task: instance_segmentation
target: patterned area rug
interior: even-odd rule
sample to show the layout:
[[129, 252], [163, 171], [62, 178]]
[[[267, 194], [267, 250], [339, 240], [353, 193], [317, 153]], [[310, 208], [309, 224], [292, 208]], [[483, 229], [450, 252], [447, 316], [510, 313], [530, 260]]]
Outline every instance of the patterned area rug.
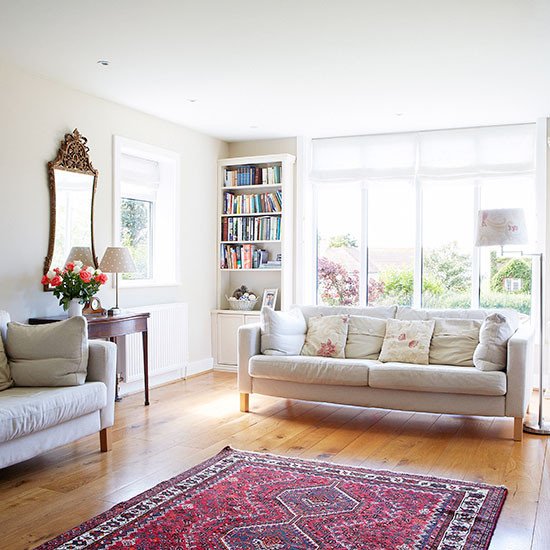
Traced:
[[350, 467], [342, 465], [233, 450], [227, 447], [214, 457], [128, 501], [121, 504], [38, 548], [43, 549], [184, 549], [225, 550], [338, 549], [398, 550], [413, 549], [484, 549], [488, 546], [507, 493], [505, 488], [445, 479]]

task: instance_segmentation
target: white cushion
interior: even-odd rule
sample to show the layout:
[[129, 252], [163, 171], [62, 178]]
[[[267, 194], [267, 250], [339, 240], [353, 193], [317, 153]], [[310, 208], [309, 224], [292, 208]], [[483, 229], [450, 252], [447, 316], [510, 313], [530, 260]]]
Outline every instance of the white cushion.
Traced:
[[351, 315], [349, 321], [348, 332], [345, 350], [345, 358], [378, 359], [384, 338], [386, 329], [386, 320], [363, 316], [359, 316]]
[[353, 386], [368, 386], [368, 381], [369, 366], [373, 361], [345, 359], [337, 359], [321, 357], [299, 356], [273, 357], [258, 355], [251, 358], [249, 362], [249, 373], [251, 377], [311, 384], [319, 384]]
[[260, 314], [261, 326], [261, 348], [262, 354], [269, 355], [298, 355], [303, 347], [307, 326], [304, 316], [299, 308], [292, 308], [289, 312], [277, 311], [267, 307], [263, 307]]
[[31, 326], [12, 322], [8, 324], [8, 333], [6, 346], [12, 377], [16, 386], [68, 386], [84, 384], [86, 378], [88, 355], [87, 326], [85, 318], [80, 315], [64, 321], [43, 325]]
[[508, 341], [515, 331], [508, 322], [505, 316], [498, 313], [494, 313], [486, 318], [481, 327], [479, 337], [479, 343], [474, 353], [473, 360], [475, 367], [482, 371], [501, 371], [506, 369], [507, 355], [507, 345]]
[[435, 319], [435, 326], [430, 346], [429, 359], [429, 364], [437, 364], [461, 366], [473, 366], [473, 355], [479, 340], [479, 334], [482, 321], [478, 320], [462, 319]]
[[33, 433], [103, 408], [107, 402], [107, 388], [102, 382], [89, 382], [79, 386], [60, 388], [11, 388], [0, 393], [0, 442], [11, 440]]
[[435, 321], [410, 321], [391, 319], [386, 320], [386, 332], [379, 358], [381, 362], [395, 361], [407, 363], [424, 364], [428, 364], [429, 358], [430, 341], [434, 330]]
[[301, 351], [302, 355], [340, 358], [344, 358], [344, 351], [346, 343], [348, 328], [349, 316], [345, 315], [333, 315], [329, 316], [310, 317], [308, 321], [308, 326], [305, 343]]
[[299, 307], [302, 311], [307, 322], [312, 317], [320, 316], [345, 315], [350, 315], [365, 316], [383, 319], [394, 318], [397, 308], [396, 306], [365, 307], [347, 306], [324, 306], [300, 305]]
[[443, 365], [420, 365], [397, 363], [386, 363], [369, 365], [369, 386], [375, 388], [416, 391], [440, 393], [451, 393], [494, 396], [502, 396], [506, 394], [507, 384], [505, 372], [483, 372], [473, 367], [463, 367]]

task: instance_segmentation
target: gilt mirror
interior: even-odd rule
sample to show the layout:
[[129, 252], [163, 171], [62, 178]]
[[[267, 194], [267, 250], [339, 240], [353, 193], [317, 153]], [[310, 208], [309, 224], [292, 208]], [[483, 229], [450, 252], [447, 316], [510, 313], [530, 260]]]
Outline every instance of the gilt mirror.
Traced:
[[[61, 143], [55, 159], [48, 163], [48, 182], [50, 194], [50, 227], [48, 252], [44, 262], [44, 274], [56, 267], [63, 268], [70, 251], [74, 247], [85, 247], [90, 249], [95, 267], [99, 267], [95, 251], [93, 223], [94, 201], [97, 184], [98, 172], [91, 164], [87, 139], [76, 129], [71, 133], [66, 133]], [[45, 285], [44, 290], [51, 290], [50, 285]]]

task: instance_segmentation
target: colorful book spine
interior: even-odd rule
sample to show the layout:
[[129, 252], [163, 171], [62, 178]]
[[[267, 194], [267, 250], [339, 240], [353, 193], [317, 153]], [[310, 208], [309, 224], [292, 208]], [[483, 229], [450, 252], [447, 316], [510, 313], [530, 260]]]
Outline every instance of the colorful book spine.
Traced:
[[270, 166], [246, 165], [235, 167], [229, 167], [225, 169], [224, 182], [224, 187], [244, 186], [255, 185], [280, 184], [282, 172], [281, 165], [278, 164]]

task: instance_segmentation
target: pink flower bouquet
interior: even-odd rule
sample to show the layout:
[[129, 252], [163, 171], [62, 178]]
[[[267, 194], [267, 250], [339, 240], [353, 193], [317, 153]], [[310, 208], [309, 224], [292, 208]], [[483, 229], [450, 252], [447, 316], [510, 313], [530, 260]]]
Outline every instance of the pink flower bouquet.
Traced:
[[98, 291], [101, 286], [108, 280], [107, 276], [98, 269], [90, 266], [85, 266], [79, 261], [66, 263], [65, 269], [55, 268], [42, 277], [41, 284], [54, 286], [53, 294], [59, 299], [60, 306], [67, 310], [72, 299], [76, 299], [83, 304], [90, 300]]

